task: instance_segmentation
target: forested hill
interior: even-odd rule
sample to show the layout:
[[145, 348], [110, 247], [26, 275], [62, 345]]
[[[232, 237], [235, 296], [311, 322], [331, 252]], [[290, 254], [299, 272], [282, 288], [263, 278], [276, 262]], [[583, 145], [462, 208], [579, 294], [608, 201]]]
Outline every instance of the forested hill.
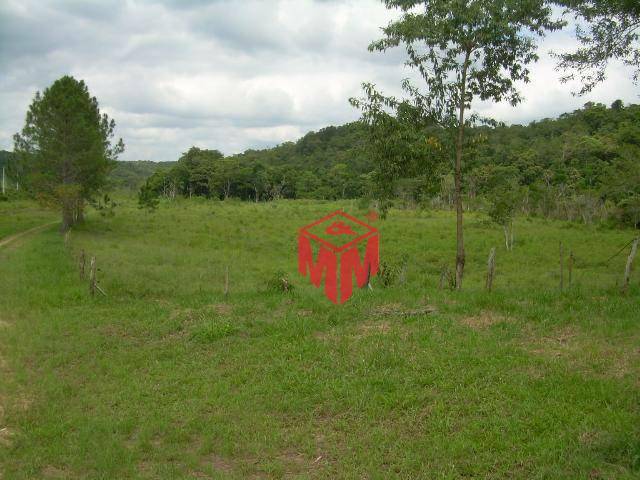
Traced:
[[[296, 142], [287, 142], [272, 148], [260, 150], [248, 150], [241, 154], [226, 158], [239, 165], [259, 165], [281, 171], [303, 171], [318, 174], [329, 170], [336, 165], [353, 175], [357, 175], [371, 171], [373, 166], [362, 148], [365, 137], [364, 128], [358, 123], [351, 123], [341, 126], [329, 126], [317, 132], [310, 132]], [[118, 161], [116, 167], [110, 175], [110, 183], [111, 187], [137, 190], [152, 174], [159, 170], [167, 172], [177, 162], [156, 162], [143, 160], [139, 161]], [[348, 192], [352, 195], [356, 192]]]
[[[492, 199], [495, 204], [497, 196], [525, 212], [570, 219], [581, 217], [586, 220], [605, 217], [616, 209], [625, 223], [637, 224], [640, 220], [640, 106], [615, 101], [611, 106], [589, 103], [582, 108], [554, 119], [535, 121], [526, 126], [520, 125], [473, 128], [469, 136], [472, 147], [467, 149], [464, 162], [465, 176], [464, 191], [467, 204], [471, 206]], [[210, 197], [267, 200], [279, 198], [352, 198], [367, 195], [372, 191], [372, 173], [375, 168], [368, 151], [368, 130], [358, 122], [337, 127], [329, 127], [307, 134], [296, 142], [289, 142], [266, 150], [249, 150], [242, 154], [225, 157], [216, 150], [189, 149], [172, 168], [157, 172], [146, 184], [147, 195], [201, 195]], [[413, 176], [396, 181], [394, 197], [403, 201], [424, 202], [442, 206], [450, 205], [453, 197], [453, 178], [446, 159], [433, 174]], [[439, 135], [436, 129], [413, 137], [416, 152], [425, 150], [430, 135]], [[505, 200], [505, 192], [510, 192], [513, 198]]]
[[242, 162], [258, 162], [273, 166], [288, 166], [307, 170], [324, 170], [329, 169], [337, 164], [345, 164], [355, 173], [365, 173], [370, 171], [373, 167], [363, 148], [366, 141], [366, 133], [364, 127], [358, 121], [340, 126], [328, 126], [316, 132], [310, 132], [295, 142], [287, 142], [273, 148], [262, 150], [249, 150], [235, 157]]
[[151, 175], [159, 169], [172, 167], [177, 162], [155, 162], [147, 160], [139, 160], [137, 161], [117, 161], [115, 167], [111, 172], [109, 176], [109, 187], [116, 189], [123, 189], [138, 190]]

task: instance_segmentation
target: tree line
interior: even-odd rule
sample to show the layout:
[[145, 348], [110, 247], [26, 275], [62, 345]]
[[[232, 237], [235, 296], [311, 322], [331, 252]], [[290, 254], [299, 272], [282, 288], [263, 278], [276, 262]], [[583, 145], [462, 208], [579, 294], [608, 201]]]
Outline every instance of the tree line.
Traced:
[[[640, 105], [624, 105], [619, 99], [611, 105], [588, 103], [582, 108], [554, 119], [544, 119], [525, 125], [498, 125], [473, 127], [469, 130], [464, 159], [462, 193], [464, 209], [484, 209], [501, 225], [508, 228], [516, 214], [531, 215], [588, 223], [609, 220], [633, 226], [640, 222]], [[193, 147], [173, 164], [157, 169], [147, 180], [142, 189], [148, 197], [173, 198], [199, 196], [218, 199], [235, 198], [250, 201], [267, 201], [282, 198], [327, 199], [360, 198], [378, 199], [384, 196], [374, 177], [384, 174], [370, 156], [369, 133], [365, 125], [357, 122], [309, 133], [299, 140], [264, 150], [250, 150], [242, 154], [225, 157], [218, 151]], [[454, 208], [454, 189], [453, 168], [444, 149], [446, 131], [432, 125], [410, 138], [406, 134], [400, 136], [402, 147], [415, 152], [416, 162], [403, 170], [393, 182], [386, 182], [387, 200], [398, 206], [441, 208]]]
[[339, 127], [330, 126], [317, 132], [311, 132], [296, 142], [288, 142], [271, 149], [259, 150], [249, 150], [241, 154], [226, 157], [218, 151], [193, 147], [183, 154], [173, 166], [158, 169], [141, 187], [141, 198], [163, 197], [167, 198], [200, 196], [218, 199], [236, 198], [258, 202], [288, 198], [334, 199], [362, 197], [370, 190], [370, 172], [373, 167], [361, 145], [365, 140], [364, 127], [356, 122]]

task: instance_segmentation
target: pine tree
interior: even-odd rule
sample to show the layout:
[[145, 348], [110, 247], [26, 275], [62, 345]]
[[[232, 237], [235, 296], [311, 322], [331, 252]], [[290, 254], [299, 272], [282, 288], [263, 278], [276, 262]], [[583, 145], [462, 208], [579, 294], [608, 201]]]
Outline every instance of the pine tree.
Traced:
[[56, 81], [42, 93], [37, 92], [27, 112], [24, 129], [14, 136], [14, 151], [25, 170], [27, 186], [42, 202], [58, 206], [62, 213], [62, 232], [66, 231], [77, 222], [82, 221], [84, 205], [105, 185], [107, 175], [114, 165], [118, 155], [124, 151], [124, 145], [121, 139], [112, 144], [115, 122], [100, 112], [97, 98], [91, 97], [85, 83], [70, 76], [64, 76]]

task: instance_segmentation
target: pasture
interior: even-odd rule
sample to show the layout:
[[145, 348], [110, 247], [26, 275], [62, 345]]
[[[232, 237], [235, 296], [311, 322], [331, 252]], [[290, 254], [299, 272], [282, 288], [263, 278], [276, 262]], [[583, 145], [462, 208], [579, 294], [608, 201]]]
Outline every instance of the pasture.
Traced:
[[[112, 218], [90, 211], [86, 223], [72, 229], [67, 246], [55, 226], [0, 249], [0, 479], [41, 478], [523, 478], [638, 478], [640, 471], [640, 279], [636, 270], [627, 296], [618, 292], [628, 249], [607, 262], [635, 233], [541, 219], [518, 218], [514, 251], [505, 251], [501, 230], [482, 214], [466, 213], [467, 264], [463, 292], [437, 288], [443, 264], [454, 265], [455, 223], [453, 212], [391, 210], [388, 219], [374, 222], [381, 232], [381, 261], [406, 271], [386, 287], [375, 277], [372, 290], [358, 290], [347, 304], [336, 307], [297, 273], [297, 229], [339, 208], [362, 219], [366, 213], [356, 202], [282, 201], [259, 203], [181, 199], [162, 203], [154, 214], [139, 210], [131, 200], [123, 200]], [[55, 219], [55, 215], [25, 201], [16, 218], [7, 204], [0, 204], [0, 237]], [[89, 297], [87, 282], [79, 277], [77, 259], [82, 250], [97, 257], [99, 283], [108, 296]], [[576, 256], [571, 285], [559, 293], [559, 241]], [[484, 289], [487, 256], [492, 246], [497, 246], [497, 274], [492, 293]], [[283, 274], [295, 285], [290, 293], [274, 288]], [[224, 271], [229, 268], [229, 295], [223, 295]]]

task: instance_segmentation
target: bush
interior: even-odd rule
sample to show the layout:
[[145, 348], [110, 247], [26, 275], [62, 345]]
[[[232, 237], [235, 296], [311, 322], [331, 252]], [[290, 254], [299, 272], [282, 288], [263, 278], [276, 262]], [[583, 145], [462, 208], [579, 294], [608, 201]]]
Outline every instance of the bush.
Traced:
[[392, 264], [385, 262], [381, 262], [378, 274], [378, 278], [384, 287], [388, 287], [394, 284], [397, 280], [400, 273], [401, 269], [398, 265]]
[[271, 278], [267, 281], [268, 290], [275, 292], [282, 293], [289, 293], [294, 290], [294, 286], [289, 279], [285, 272], [279, 271]]
[[159, 202], [158, 196], [157, 194], [150, 185], [148, 180], [140, 189], [138, 193], [138, 208], [145, 209], [149, 212], [153, 212], [157, 209]]

